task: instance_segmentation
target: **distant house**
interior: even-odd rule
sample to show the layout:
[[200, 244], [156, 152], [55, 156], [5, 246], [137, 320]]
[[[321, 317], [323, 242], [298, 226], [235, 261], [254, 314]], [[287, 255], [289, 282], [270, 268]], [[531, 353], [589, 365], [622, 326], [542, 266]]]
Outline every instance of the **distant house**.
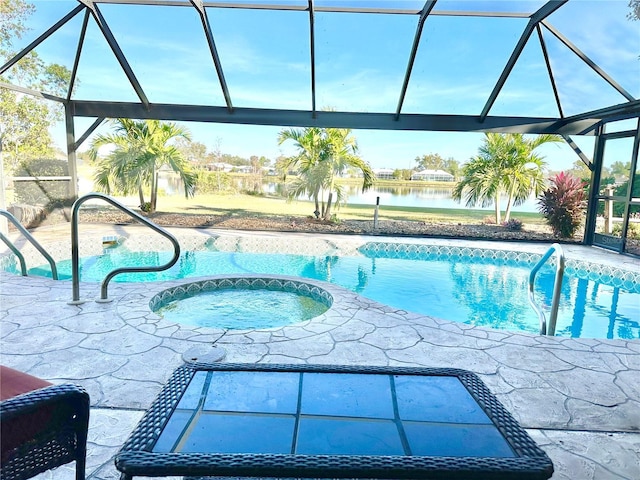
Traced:
[[373, 169], [373, 171], [377, 179], [394, 179], [393, 175], [395, 170], [393, 169], [389, 169], [381, 168], [379, 169]]
[[434, 181], [455, 182], [455, 177], [449, 173], [442, 170], [432, 170], [426, 169], [412, 174], [411, 180]]
[[231, 171], [234, 167], [233, 165], [226, 163], [222, 162], [219, 162], [215, 163], [210, 163], [206, 165], [207, 170], [212, 171], [216, 171], [231, 172]]

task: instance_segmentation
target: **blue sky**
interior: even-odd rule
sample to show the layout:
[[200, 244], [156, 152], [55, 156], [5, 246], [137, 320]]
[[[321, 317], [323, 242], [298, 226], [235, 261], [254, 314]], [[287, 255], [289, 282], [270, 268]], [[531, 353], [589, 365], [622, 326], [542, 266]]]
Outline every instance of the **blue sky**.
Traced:
[[[417, 16], [316, 13], [316, 76], [317, 106], [344, 111], [395, 112], [417, 22]], [[226, 9], [207, 9], [234, 107], [310, 109], [310, 83], [308, 14], [304, 12]], [[402, 112], [479, 114], [528, 20], [520, 19], [433, 16], [427, 19]], [[223, 98], [198, 17], [194, 8], [100, 4], [99, 6], [151, 102], [223, 105]], [[635, 97], [640, 98], [640, 23], [627, 20], [627, 0], [573, 0], [549, 17], [548, 21]], [[416, 156], [434, 152], [464, 162], [476, 153], [484, 135], [473, 133], [397, 132], [356, 130], [361, 156], [375, 167], [412, 168]], [[557, 109], [536, 35], [528, 44], [490, 113], [494, 115], [555, 116]], [[614, 90], [547, 31], [544, 35], [566, 116], [624, 101], [624, 97]], [[80, 82], [74, 98], [122, 101], [138, 101], [97, 26], [91, 19], [78, 73]], [[278, 146], [276, 138], [280, 128], [186, 123], [196, 141], [203, 143], [212, 151], [219, 145], [222, 152], [244, 156], [263, 155], [272, 158], [293, 153], [291, 145]], [[45, 61], [72, 66], [83, 15], [79, 15], [36, 49]], [[37, 10], [28, 23], [33, 30], [21, 40], [24, 46], [78, 4], [72, 0], [35, 0]], [[439, 0], [435, 10], [506, 10], [511, 7], [505, 2]], [[567, 168], [578, 158], [567, 145], [550, 145], [542, 150], [553, 169]], [[363, 1], [359, 4], [420, 9], [423, 1], [383, 2]], [[517, 2], [518, 11], [532, 12], [545, 3], [541, 0]], [[574, 139], [590, 156], [594, 147], [592, 137]], [[78, 119], [75, 130], [79, 136], [94, 119]], [[58, 144], [63, 144], [64, 134], [61, 125], [53, 131]], [[285, 3], [306, 4], [306, 0], [289, 0]], [[315, 5], [335, 3], [325, 0]]]

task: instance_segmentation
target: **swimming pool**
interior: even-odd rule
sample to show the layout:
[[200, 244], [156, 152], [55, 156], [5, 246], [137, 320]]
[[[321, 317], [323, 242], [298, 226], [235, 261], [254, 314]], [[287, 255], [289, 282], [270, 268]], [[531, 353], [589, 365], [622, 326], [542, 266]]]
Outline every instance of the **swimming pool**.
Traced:
[[[359, 246], [353, 255], [319, 255], [218, 251], [210, 245], [209, 249], [184, 252], [175, 266], [165, 272], [118, 275], [113, 281], [159, 281], [227, 274], [270, 274], [302, 277], [330, 282], [352, 290], [366, 297], [397, 309], [475, 325], [513, 331], [539, 332], [538, 319], [528, 303], [527, 294], [529, 272], [539, 255], [468, 248], [453, 248], [411, 244], [370, 243]], [[607, 267], [595, 271], [586, 263], [568, 262], [563, 285], [556, 334], [571, 337], [640, 339], [640, 282], [636, 273], [613, 271]], [[107, 272], [116, 267], [128, 265], [152, 265], [166, 262], [171, 256], [170, 252], [131, 251], [126, 244], [120, 247], [104, 250], [103, 254], [82, 258], [81, 279], [85, 281], [101, 281]], [[543, 299], [548, 311], [553, 289], [554, 273], [552, 267], [544, 267], [538, 274], [536, 282], [536, 298]], [[60, 277], [70, 276], [70, 261], [58, 261]], [[32, 273], [45, 273], [48, 267], [32, 269]]]

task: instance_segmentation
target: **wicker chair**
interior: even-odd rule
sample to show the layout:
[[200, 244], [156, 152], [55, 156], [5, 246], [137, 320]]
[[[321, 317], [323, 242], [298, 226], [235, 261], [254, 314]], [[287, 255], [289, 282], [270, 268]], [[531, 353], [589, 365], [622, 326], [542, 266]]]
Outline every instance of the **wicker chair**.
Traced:
[[85, 480], [86, 445], [89, 414], [89, 396], [83, 388], [71, 384], [53, 385], [31, 376], [0, 365], [0, 392], [2, 400], [0, 406], [0, 480], [22, 480], [70, 462], [76, 461], [76, 480]]

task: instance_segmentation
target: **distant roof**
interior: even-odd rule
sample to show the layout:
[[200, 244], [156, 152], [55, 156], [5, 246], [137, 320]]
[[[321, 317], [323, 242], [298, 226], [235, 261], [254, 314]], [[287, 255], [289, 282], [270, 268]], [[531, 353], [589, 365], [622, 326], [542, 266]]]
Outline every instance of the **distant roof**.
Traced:
[[436, 170], [426, 169], [414, 173], [414, 175], [438, 175], [453, 176], [448, 172], [438, 169]]

